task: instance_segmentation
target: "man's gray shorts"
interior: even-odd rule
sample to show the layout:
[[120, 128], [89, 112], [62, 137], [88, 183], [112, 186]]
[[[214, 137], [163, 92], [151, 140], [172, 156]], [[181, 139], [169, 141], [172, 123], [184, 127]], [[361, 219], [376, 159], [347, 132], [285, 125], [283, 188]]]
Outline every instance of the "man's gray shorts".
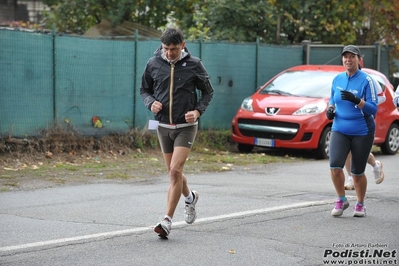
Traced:
[[163, 127], [159, 126], [157, 130], [158, 137], [163, 154], [164, 153], [171, 153], [174, 151], [174, 147], [185, 147], [191, 149], [195, 139], [198, 128], [198, 124], [193, 124], [195, 125], [190, 126], [173, 129]]

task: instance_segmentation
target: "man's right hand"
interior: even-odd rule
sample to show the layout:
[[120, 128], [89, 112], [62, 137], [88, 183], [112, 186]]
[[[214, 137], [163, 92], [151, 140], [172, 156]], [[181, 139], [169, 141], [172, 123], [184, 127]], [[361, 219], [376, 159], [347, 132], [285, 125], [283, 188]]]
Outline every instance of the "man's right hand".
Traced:
[[151, 112], [154, 112], [152, 113], [157, 114], [162, 108], [162, 103], [157, 101], [154, 101], [151, 106]]

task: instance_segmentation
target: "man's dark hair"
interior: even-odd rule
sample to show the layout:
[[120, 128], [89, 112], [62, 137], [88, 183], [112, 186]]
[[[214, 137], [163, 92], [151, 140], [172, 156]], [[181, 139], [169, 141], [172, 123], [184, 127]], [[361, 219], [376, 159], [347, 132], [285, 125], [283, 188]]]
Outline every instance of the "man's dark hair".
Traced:
[[161, 37], [161, 42], [166, 45], [172, 45], [170, 44], [177, 45], [183, 43], [184, 39], [184, 37], [182, 31], [178, 29], [172, 28], [167, 28], [163, 33]]

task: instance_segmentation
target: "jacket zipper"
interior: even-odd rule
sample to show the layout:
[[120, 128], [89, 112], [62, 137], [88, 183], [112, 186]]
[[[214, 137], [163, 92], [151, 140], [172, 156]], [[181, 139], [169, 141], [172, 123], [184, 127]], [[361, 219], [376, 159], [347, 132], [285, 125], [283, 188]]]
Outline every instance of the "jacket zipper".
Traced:
[[174, 79], [174, 71], [175, 65], [173, 62], [171, 65], [170, 86], [169, 91], [169, 120], [170, 124], [173, 124], [172, 110], [173, 104], [173, 97]]

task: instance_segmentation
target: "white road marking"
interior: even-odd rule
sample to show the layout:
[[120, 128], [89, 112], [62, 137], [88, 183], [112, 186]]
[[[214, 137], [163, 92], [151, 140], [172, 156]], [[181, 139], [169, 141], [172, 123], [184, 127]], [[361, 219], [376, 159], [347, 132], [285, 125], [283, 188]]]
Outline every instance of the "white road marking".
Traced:
[[[55, 245], [64, 245], [69, 243], [82, 241], [87, 240], [91, 240], [105, 238], [109, 238], [117, 236], [124, 236], [129, 235], [135, 233], [139, 233], [154, 229], [152, 225], [148, 227], [139, 227], [130, 229], [107, 232], [66, 238], [37, 242], [30, 243], [12, 246], [0, 247], [0, 252], [16, 251], [31, 248], [38, 248], [46, 246]], [[195, 221], [196, 224], [201, 223], [220, 220], [253, 215], [285, 210], [316, 206], [320, 205], [331, 204], [334, 200], [325, 200], [321, 201], [310, 201], [279, 206], [267, 208], [238, 212], [227, 214], [204, 218], [200, 218]], [[178, 222], [174, 222], [173, 225], [175, 227], [184, 225], [189, 226], [183, 220]]]

